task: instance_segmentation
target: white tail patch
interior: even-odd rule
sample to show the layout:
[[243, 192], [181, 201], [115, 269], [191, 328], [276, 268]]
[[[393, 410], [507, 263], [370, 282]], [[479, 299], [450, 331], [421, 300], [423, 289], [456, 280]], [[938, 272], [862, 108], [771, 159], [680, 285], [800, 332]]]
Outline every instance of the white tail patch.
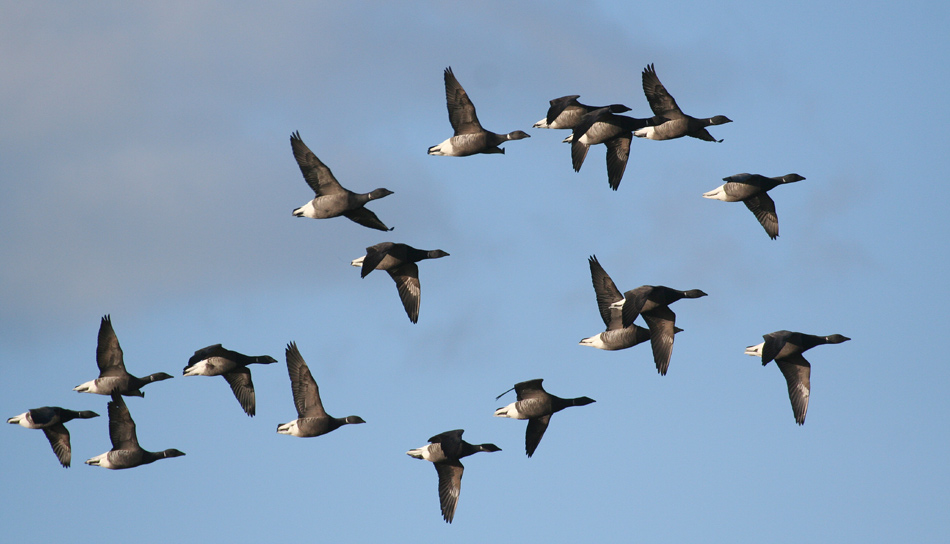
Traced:
[[721, 201], [726, 201], [728, 197], [727, 196], [723, 185], [713, 190], [708, 192], [707, 192], [702, 195], [704, 198], [720, 200]]
[[746, 348], [745, 353], [747, 355], [761, 357], [764, 347], [764, 342], [754, 346], [750, 346]]
[[649, 126], [644, 128], [634, 131], [634, 136], [642, 138], [653, 139], [657, 139], [655, 136], [655, 127]]
[[350, 264], [355, 267], [362, 267], [363, 262], [366, 256], [365, 255], [356, 259], [352, 260]]

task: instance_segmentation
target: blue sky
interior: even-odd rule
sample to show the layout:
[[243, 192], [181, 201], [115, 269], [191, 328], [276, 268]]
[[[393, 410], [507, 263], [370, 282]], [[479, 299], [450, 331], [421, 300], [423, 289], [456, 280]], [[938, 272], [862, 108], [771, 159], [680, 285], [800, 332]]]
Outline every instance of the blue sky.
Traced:
[[[0, 375], [3, 418], [43, 405], [95, 410], [104, 417], [71, 423], [73, 467], [61, 469], [42, 433], [8, 425], [0, 435], [0, 516], [10, 542], [94, 542], [127, 537], [141, 542], [453, 540], [707, 542], [936, 542], [950, 539], [948, 358], [941, 347], [948, 294], [946, 143], [950, 7], [938, 2], [880, 3], [857, 9], [814, 2], [774, 5], [744, 2], [639, 4], [606, 2], [543, 3], [284, 3], [164, 2], [161, 7], [2, 2], [0, 11]], [[709, 130], [724, 143], [635, 140], [620, 191], [607, 188], [603, 146], [593, 147], [580, 174], [572, 171], [565, 132], [532, 129], [552, 98], [574, 93], [591, 104], [625, 103], [635, 117], [649, 116], [639, 73], [650, 62], [684, 111], [698, 117], [726, 114], [735, 122]], [[648, 283], [705, 290], [710, 296], [675, 304], [679, 327], [668, 376], [657, 376], [648, 345], [609, 353], [576, 345], [602, 329], [586, 260], [593, 253], [623, 291]], [[144, 448], [180, 448], [187, 456], [113, 473], [82, 462], [109, 449], [105, 397], [70, 391], [95, 376], [95, 337], [103, 314], [110, 314], [131, 373], [167, 372], [176, 376], [127, 401]], [[292, 157], [288, 138], [294, 130], [350, 190], [391, 189], [396, 193], [370, 206], [394, 231], [382, 234], [347, 221], [295, 219], [290, 212], [312, 197]], [[781, 372], [742, 353], [777, 329], [850, 336], [852, 342], [811, 350], [812, 394], [806, 425], [795, 425]], [[427, 157], [426, 149], [450, 136], [441, 76], [450, 65], [490, 131], [527, 130], [532, 138], [507, 144], [506, 156]], [[436, 433], [457, 428], [472, 442], [494, 442], [504, 451], [468, 458], [454, 524], [440, 519], [435, 469], [404, 454]], [[278, 435], [275, 426], [296, 417], [282, 350], [295, 340], [319, 384], [328, 413], [367, 420], [311, 440]], [[422, 306], [417, 326], [407, 320], [391, 279], [348, 266], [369, 245], [388, 240], [452, 254], [421, 265]], [[598, 402], [556, 414], [533, 459], [523, 455], [525, 423], [492, 417], [498, 393], [534, 377], [555, 395], [592, 397]], [[180, 376], [191, 353], [214, 342], [250, 355], [272, 354], [280, 363], [253, 368], [258, 416], [246, 418], [223, 379]], [[803, 175], [807, 180], [773, 190], [782, 236], [772, 242], [744, 206], [700, 198], [739, 172]]]

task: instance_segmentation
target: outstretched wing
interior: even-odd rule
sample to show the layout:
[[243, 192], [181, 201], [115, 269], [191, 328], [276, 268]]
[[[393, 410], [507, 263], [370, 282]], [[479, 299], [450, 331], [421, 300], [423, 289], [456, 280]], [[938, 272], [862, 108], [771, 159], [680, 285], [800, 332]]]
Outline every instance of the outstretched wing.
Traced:
[[642, 85], [646, 97], [654, 114], [672, 120], [684, 117], [684, 115], [676, 103], [674, 99], [668, 92], [660, 81], [655, 71], [653, 64], [649, 64], [642, 72]]
[[342, 194], [346, 192], [333, 175], [329, 168], [316, 157], [300, 138], [299, 132], [295, 132], [291, 137], [292, 151], [305, 180], [318, 197], [335, 194]]
[[63, 424], [57, 424], [43, 429], [43, 430], [52, 447], [53, 450], [63, 467], [69, 467], [71, 460], [71, 453], [70, 436], [68, 431]]
[[383, 231], [388, 231], [393, 229], [387, 227], [372, 211], [364, 207], [359, 207], [343, 213], [344, 216], [357, 223], [366, 227]]
[[323, 407], [317, 384], [312, 375], [308, 366], [301, 355], [295, 343], [291, 342], [286, 349], [286, 357], [294, 401], [298, 414], [298, 418], [315, 417], [328, 417]]
[[743, 200], [748, 209], [752, 212], [763, 227], [772, 240], [778, 238], [778, 221], [774, 202], [768, 194], [763, 192]]
[[460, 461], [456, 460], [446, 460], [434, 464], [438, 474], [439, 480], [439, 493], [441, 509], [444, 520], [448, 523], [452, 522], [457, 505], [460, 492], [460, 483], [464, 468]]
[[255, 416], [256, 402], [256, 398], [250, 370], [245, 367], [240, 367], [232, 371], [222, 375], [230, 386], [233, 393], [244, 411], [251, 417]]
[[446, 100], [450, 122], [456, 135], [479, 133], [483, 130], [477, 118], [474, 105], [454, 75], [450, 67], [445, 69], [444, 76]]
[[418, 274], [418, 266], [414, 263], [406, 263], [393, 269], [388, 270], [388, 272], [397, 285], [399, 296], [403, 304], [405, 310], [411, 322], [416, 323], [418, 319], [421, 301], [421, 289]]
[[803, 425], [807, 411], [810, 393], [810, 365], [801, 353], [775, 361], [787, 381], [789, 396], [796, 421], [799, 425]]
[[107, 315], [102, 318], [98, 335], [96, 359], [100, 372], [99, 377], [116, 376], [125, 376], [127, 373], [124, 364], [123, 353], [111, 323], [111, 317]]
[[527, 457], [531, 457], [537, 448], [550, 422], [551, 414], [529, 419], [526, 431], [525, 445]]
[[589, 263], [593, 288], [594, 288], [599, 310], [607, 330], [622, 329], [621, 319], [618, 310], [611, 310], [611, 305], [623, 299], [623, 296], [612, 280], [600, 264], [596, 257], [592, 255], [589, 259]]
[[607, 165], [608, 181], [611, 188], [616, 191], [619, 187], [621, 181], [628, 161], [630, 146], [633, 133], [627, 132], [604, 142], [607, 148], [606, 159]]
[[111, 402], [107, 405], [109, 420], [109, 431], [113, 450], [135, 450], [139, 449], [136, 433], [136, 426], [122, 397], [119, 393], [113, 393]]

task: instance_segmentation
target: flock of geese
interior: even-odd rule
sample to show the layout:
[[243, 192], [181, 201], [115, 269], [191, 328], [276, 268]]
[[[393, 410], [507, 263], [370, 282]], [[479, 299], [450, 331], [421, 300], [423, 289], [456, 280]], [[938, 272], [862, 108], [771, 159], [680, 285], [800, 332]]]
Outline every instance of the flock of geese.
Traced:
[[[642, 71], [643, 90], [654, 116], [640, 119], [621, 115], [631, 109], [621, 104], [598, 107], [583, 105], [575, 94], [551, 100], [546, 117], [533, 125], [537, 128], [572, 130], [564, 141], [570, 143], [573, 168], [579, 172], [591, 145], [605, 144], [608, 184], [615, 191], [620, 187], [633, 137], [660, 140], [688, 137], [719, 143], [706, 128], [731, 122], [727, 117], [697, 118], [684, 114], [660, 81], [652, 64]], [[650, 341], [658, 374], [667, 375], [675, 336], [679, 331], [670, 305], [680, 300], [708, 296], [703, 291], [644, 285], [622, 293], [593, 254], [589, 259], [591, 278], [605, 332], [580, 340], [580, 344], [604, 350], [622, 350]], [[75, 387], [74, 391], [111, 396], [107, 406], [111, 450], [86, 460], [86, 464], [112, 469], [126, 469], [186, 454], [174, 448], [152, 453], [139, 446], [135, 424], [122, 396], [143, 396], [142, 387], [173, 377], [162, 371], [140, 378], [128, 373], [110, 315], [101, 318], [96, 355], [99, 377]], [[342, 216], [371, 229], [392, 231], [365, 205], [394, 193], [382, 187], [361, 195], [344, 188], [295, 131], [289, 141], [302, 175], [316, 196], [292, 212], [293, 216], [324, 219]], [[774, 360], [785, 378], [796, 423], [804, 424], [810, 392], [810, 364], [801, 354], [816, 345], [841, 343], [850, 339], [839, 334], [820, 336], [782, 330], [764, 335], [762, 343], [747, 348], [745, 354], [761, 358], [763, 366]], [[506, 153], [501, 144], [530, 137], [520, 130], [500, 135], [482, 128], [473, 104], [450, 68], [444, 70], [446, 104], [454, 135], [427, 150], [430, 155], [459, 156]], [[345, 425], [366, 423], [360, 416], [332, 417], [324, 409], [317, 384], [294, 341], [286, 346], [285, 357], [298, 418], [277, 426], [277, 432], [297, 437], [317, 437]], [[442, 250], [421, 250], [402, 243], [383, 242], [366, 248], [366, 254], [352, 261], [364, 278], [374, 270], [385, 270], [395, 282], [406, 313], [413, 324], [418, 321], [421, 297], [418, 262], [450, 255]], [[462, 439], [462, 428], [433, 435], [425, 446], [408, 451], [408, 456], [433, 462], [438, 474], [441, 511], [445, 522], [453, 522], [464, 467], [459, 460], [475, 453], [501, 451], [495, 444], [472, 444]], [[217, 344], [197, 350], [184, 368], [183, 376], [223, 376], [247, 416], [255, 416], [256, 401], [249, 365], [276, 363], [271, 355], [247, 356]], [[596, 401], [587, 397], [563, 398], [550, 394], [542, 386], [542, 378], [516, 383], [514, 389], [517, 401], [496, 410], [494, 416], [526, 420], [525, 452], [530, 458], [536, 451], [553, 414], [571, 406], [583, 406]], [[703, 195], [711, 199], [744, 203], [773, 240], [779, 235], [774, 201], [766, 193], [779, 185], [806, 179], [794, 173], [777, 178], [744, 173], [724, 178], [725, 184]], [[72, 420], [99, 417], [95, 412], [44, 406], [7, 419], [9, 423], [44, 431], [62, 467], [71, 466], [70, 435], [64, 424]], [[641, 316], [646, 327], [634, 323]]]

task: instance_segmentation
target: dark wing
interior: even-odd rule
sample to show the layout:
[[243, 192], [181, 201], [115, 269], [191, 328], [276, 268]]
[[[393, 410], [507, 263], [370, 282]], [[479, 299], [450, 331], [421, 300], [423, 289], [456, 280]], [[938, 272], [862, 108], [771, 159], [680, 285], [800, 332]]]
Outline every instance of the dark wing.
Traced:
[[46, 425], [52, 423], [57, 416], [57, 411], [54, 407], [50, 407], [46, 407], [30, 409], [29, 412], [29, 416], [35, 425]]
[[111, 323], [111, 317], [107, 315], [102, 318], [98, 335], [97, 350], [96, 356], [98, 365], [100, 372], [99, 377], [116, 376], [125, 376], [127, 373], [124, 364], [123, 353]]
[[408, 316], [412, 323], [417, 323], [421, 299], [421, 292], [420, 283], [418, 277], [418, 266], [414, 263], [405, 263], [395, 268], [388, 270], [388, 272], [397, 285], [399, 295]]
[[571, 151], [572, 165], [575, 172], [579, 172], [585, 159], [589, 149], [589, 145], [581, 143], [576, 137], [571, 143]]
[[649, 327], [651, 344], [657, 369], [660, 375], [666, 375], [671, 357], [675, 328], [675, 314], [668, 306], [660, 306], [642, 315]]
[[298, 131], [291, 135], [291, 143], [294, 156], [306, 181], [317, 196], [321, 196], [346, 193], [346, 191], [335, 178], [329, 168], [316, 157], [300, 138]]
[[700, 127], [689, 131], [687, 136], [689, 136], [706, 141], [715, 142], [722, 142], [722, 140], [714, 138], [705, 128]]
[[543, 379], [535, 379], [517, 383], [514, 387], [518, 401], [529, 399], [546, 397], [547, 393], [542, 386]]
[[363, 261], [361, 269], [361, 277], [365, 277], [380, 264], [394, 245], [392, 242], [384, 242], [366, 248], [366, 254]]
[[654, 287], [645, 285], [629, 291], [624, 294], [625, 301], [622, 308], [622, 325], [626, 327], [632, 324], [643, 308]]
[[216, 344], [195, 351], [192, 357], [187, 362], [186, 369], [201, 361], [215, 356], [229, 358], [229, 354], [234, 353], [229, 350], [223, 348], [222, 344]]
[[239, 367], [233, 371], [223, 374], [223, 376], [230, 386], [233, 393], [239, 402], [244, 411], [252, 418], [255, 414], [256, 400], [255, 393], [250, 370], [245, 367]]
[[460, 492], [460, 483], [464, 468], [462, 464], [457, 460], [449, 460], [440, 462], [434, 464], [439, 477], [439, 492], [441, 509], [444, 520], [448, 523], [452, 522], [457, 505], [458, 499]]
[[298, 414], [298, 418], [313, 417], [328, 417], [323, 407], [317, 384], [295, 343], [291, 342], [286, 349], [286, 357], [294, 401]]
[[655, 71], [653, 64], [649, 64], [642, 72], [642, 85], [646, 97], [654, 114], [672, 120], [684, 117], [684, 115], [676, 103], [674, 99], [668, 92], [660, 81]]
[[439, 444], [442, 450], [443, 455], [449, 458], [458, 459], [461, 452], [462, 436], [464, 430], [458, 428], [457, 430], [447, 431], [429, 438], [429, 443]]
[[600, 264], [595, 256], [590, 256], [589, 261], [592, 282], [601, 316], [608, 330], [621, 329], [622, 327], [621, 321], [618, 310], [611, 311], [610, 305], [623, 299], [623, 296], [612, 280]]
[[51, 445], [53, 450], [63, 467], [70, 467], [71, 455], [70, 436], [68, 431], [63, 424], [57, 424], [43, 429], [44, 432]]
[[581, 95], [570, 95], [550, 100], [549, 102], [550, 106], [545, 119], [549, 126], [568, 106], [577, 104], [576, 100]]
[[788, 387], [789, 396], [796, 421], [799, 425], [803, 425], [807, 411], [810, 393], [810, 365], [800, 353], [775, 361], [785, 377]]
[[628, 160], [632, 133], [628, 132], [606, 141], [607, 152], [606, 156], [608, 177], [608, 181], [611, 188], [616, 191], [618, 188], [624, 173]]
[[762, 364], [764, 365], [773, 360], [781, 351], [792, 334], [788, 331], [783, 330], [763, 335], [764, 341], [762, 356]]
[[352, 210], [349, 210], [343, 213], [344, 216], [357, 223], [366, 227], [378, 230], [385, 231], [391, 230], [370, 210], [364, 207], [359, 207]]
[[108, 411], [110, 439], [112, 443], [112, 450], [136, 450], [140, 449], [137, 439], [136, 432], [136, 426], [124, 401], [119, 393], [112, 393], [112, 401], [107, 404]]
[[550, 422], [551, 414], [535, 418], [529, 419], [526, 431], [525, 445], [527, 457], [531, 457], [537, 448]]
[[778, 237], [778, 221], [774, 202], [768, 194], [764, 192], [743, 200], [748, 209], [752, 212], [763, 227], [772, 240]]
[[446, 68], [444, 74], [447, 108], [450, 122], [454, 130], [455, 135], [479, 133], [483, 130], [477, 118], [475, 108], [473, 104], [450, 68]]

